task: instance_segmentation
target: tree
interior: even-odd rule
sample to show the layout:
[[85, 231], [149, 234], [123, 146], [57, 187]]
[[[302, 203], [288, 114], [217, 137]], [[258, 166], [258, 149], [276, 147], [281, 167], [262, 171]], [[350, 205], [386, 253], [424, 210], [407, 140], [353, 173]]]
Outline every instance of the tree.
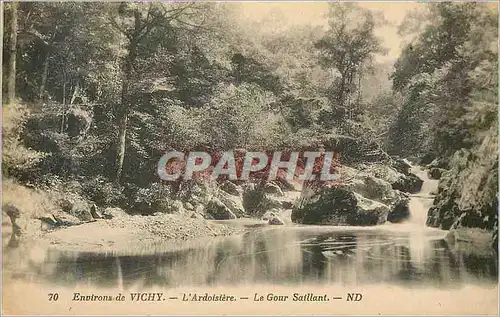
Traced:
[[10, 11], [11, 15], [10, 28], [9, 59], [9, 63], [7, 89], [7, 103], [11, 103], [14, 102], [16, 94], [16, 67], [17, 45], [18, 24], [17, 11], [18, 3], [13, 1], [10, 5]]
[[[118, 112], [118, 139], [116, 148], [115, 171], [115, 181], [119, 183], [122, 173], [126, 148], [127, 126], [130, 112], [132, 108], [137, 85], [137, 80], [144, 76], [139, 70], [138, 59], [146, 57], [142, 54], [154, 54], [166, 44], [167, 36], [176, 26], [181, 27], [185, 26], [192, 27], [194, 26], [183, 19], [193, 14], [192, 10], [196, 9], [196, 6], [191, 4], [183, 5], [165, 5], [160, 3], [154, 4], [120, 3], [122, 4], [111, 6], [109, 12], [109, 22], [116, 30], [120, 31], [125, 38], [126, 43], [125, 47], [126, 53], [123, 59], [122, 70], [121, 106]], [[154, 36], [154, 40], [150, 39]]]
[[[489, 118], [480, 125], [483, 132], [491, 123], [491, 106], [487, 106], [496, 96], [496, 67], [498, 54], [496, 44], [498, 34], [496, 16], [486, 5], [470, 3], [461, 4], [451, 3], [441, 3], [431, 5], [429, 18], [433, 18], [414, 42], [407, 45], [397, 62], [392, 77], [394, 90], [403, 93], [406, 97], [392, 130], [391, 141], [394, 153], [419, 153], [432, 152], [444, 157], [449, 157], [456, 151], [462, 148], [471, 148], [477, 141], [472, 136], [477, 135], [479, 126], [470, 119], [472, 113], [483, 113], [478, 117]], [[478, 72], [484, 74], [478, 77]]]
[[330, 88], [329, 97], [333, 106], [346, 109], [343, 119], [348, 120], [353, 119], [353, 112], [351, 100], [358, 89], [363, 72], [366, 71], [372, 61], [375, 54], [383, 52], [380, 40], [375, 36], [374, 31], [377, 21], [375, 16], [368, 10], [362, 8], [354, 4], [341, 4], [337, 3], [330, 5], [330, 11], [328, 15], [329, 21], [329, 29], [326, 35], [316, 43], [316, 48], [321, 52], [320, 62], [324, 67], [332, 71], [336, 79]]

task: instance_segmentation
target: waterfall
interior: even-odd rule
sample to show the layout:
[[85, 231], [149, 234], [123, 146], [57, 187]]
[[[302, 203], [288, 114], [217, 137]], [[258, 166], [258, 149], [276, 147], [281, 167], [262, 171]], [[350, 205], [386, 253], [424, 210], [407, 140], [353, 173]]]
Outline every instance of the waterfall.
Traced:
[[437, 190], [438, 184], [438, 180], [434, 180], [429, 178], [425, 170], [418, 166], [411, 166], [411, 172], [418, 176], [423, 182], [422, 189], [418, 193], [410, 195], [410, 202], [409, 204], [411, 216], [408, 222], [409, 223], [422, 226], [425, 226], [427, 217], [428, 210], [432, 205], [434, 197], [434, 194]]

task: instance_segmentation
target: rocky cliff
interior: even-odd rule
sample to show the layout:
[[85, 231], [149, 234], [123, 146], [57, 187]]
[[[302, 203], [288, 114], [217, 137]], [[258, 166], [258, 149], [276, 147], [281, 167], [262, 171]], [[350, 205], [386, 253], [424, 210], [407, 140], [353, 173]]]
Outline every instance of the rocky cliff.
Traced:
[[498, 188], [498, 141], [496, 127], [492, 127], [480, 145], [470, 150], [462, 149], [454, 154], [449, 163], [449, 169], [442, 174], [439, 184], [438, 192], [433, 205], [428, 212], [427, 226], [438, 227], [443, 229], [472, 228], [478, 228], [496, 232], [498, 228], [498, 202], [497, 198]]

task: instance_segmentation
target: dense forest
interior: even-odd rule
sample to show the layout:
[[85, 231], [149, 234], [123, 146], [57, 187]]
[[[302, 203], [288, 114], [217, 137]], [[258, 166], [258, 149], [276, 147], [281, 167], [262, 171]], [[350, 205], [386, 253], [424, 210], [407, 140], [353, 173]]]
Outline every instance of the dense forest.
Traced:
[[128, 213], [150, 215], [159, 212], [174, 212], [178, 186], [160, 180], [156, 172], [158, 161], [166, 150], [305, 150], [323, 147], [340, 152], [340, 164], [358, 168], [367, 164], [395, 165], [401, 157], [428, 168], [433, 177], [441, 177], [439, 190], [427, 221], [428, 225], [446, 229], [462, 225], [492, 230], [497, 224], [498, 160], [497, 124], [498, 76], [498, 13], [494, 5], [482, 3], [424, 3], [406, 16], [399, 28], [399, 34], [406, 39], [399, 57], [393, 63], [377, 59], [389, 50], [375, 31], [388, 23], [383, 15], [353, 3], [331, 3], [324, 24], [287, 24], [276, 11], [262, 22], [249, 25], [241, 22], [239, 4], [209, 3], [185, 3], [15, 2], [4, 5], [3, 64], [3, 156], [2, 161], [3, 191], [15, 205], [27, 206], [25, 202], [15, 202], [21, 187], [55, 195], [56, 207], [42, 207], [67, 209], [120, 207]]

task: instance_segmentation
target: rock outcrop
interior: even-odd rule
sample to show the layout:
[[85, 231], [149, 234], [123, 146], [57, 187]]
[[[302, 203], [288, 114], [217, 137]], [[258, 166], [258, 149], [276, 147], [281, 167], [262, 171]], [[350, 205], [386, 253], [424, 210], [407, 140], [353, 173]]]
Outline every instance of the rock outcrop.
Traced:
[[387, 221], [394, 223], [398, 223], [402, 222], [410, 217], [409, 201], [409, 197], [403, 196], [404, 197], [399, 197], [395, 203], [391, 205], [391, 209], [387, 217]]
[[498, 147], [496, 129], [491, 128], [481, 145], [471, 150], [464, 149], [457, 151], [449, 162], [449, 170], [443, 173], [439, 183], [438, 192], [433, 205], [428, 212], [427, 225], [444, 229], [465, 227], [492, 230], [497, 226], [498, 220], [497, 210], [498, 206], [497, 196], [498, 192]]
[[423, 180], [421, 179], [416, 175], [412, 173], [409, 173], [409, 175], [403, 175], [405, 176], [399, 178], [396, 182], [392, 183], [392, 187], [393, 189], [403, 191], [401, 192], [415, 193], [419, 192], [421, 189], [423, 184]]
[[322, 187], [311, 196], [302, 198], [299, 204], [293, 208], [291, 218], [293, 222], [303, 224], [332, 225], [350, 225], [367, 226], [381, 224], [386, 221], [389, 210], [388, 206], [376, 201], [368, 199], [346, 188], [328, 187]]
[[406, 168], [406, 162], [402, 161], [401, 163], [396, 164], [399, 170], [407, 173], [405, 174], [400, 172], [394, 168], [388, 165], [382, 164], [373, 164], [365, 166], [361, 166], [361, 170], [364, 172], [374, 176], [375, 177], [383, 180], [391, 184], [392, 189], [401, 191], [402, 192], [412, 193], [416, 193], [420, 191], [423, 184], [423, 180], [416, 175], [410, 172]]
[[284, 225], [284, 221], [278, 216], [279, 210], [275, 209], [273, 209], [270, 211], [265, 213], [263, 217], [262, 216], [262, 220], [267, 221], [269, 225]]
[[255, 184], [251, 183], [246, 186], [243, 195], [243, 206], [245, 210], [249, 215], [258, 217], [262, 216], [265, 212], [274, 208], [281, 208], [283, 203], [274, 197], [266, 192], [265, 185], [261, 184]]
[[390, 184], [386, 181], [368, 174], [360, 174], [358, 177], [354, 178], [348, 186], [355, 192], [361, 195], [366, 198], [381, 202], [386, 204], [391, 203], [396, 200], [396, 195]]
[[435, 167], [431, 168], [430, 168], [428, 172], [428, 176], [430, 179], [434, 179], [439, 180], [444, 172], [446, 172], [446, 170], [441, 168]]

